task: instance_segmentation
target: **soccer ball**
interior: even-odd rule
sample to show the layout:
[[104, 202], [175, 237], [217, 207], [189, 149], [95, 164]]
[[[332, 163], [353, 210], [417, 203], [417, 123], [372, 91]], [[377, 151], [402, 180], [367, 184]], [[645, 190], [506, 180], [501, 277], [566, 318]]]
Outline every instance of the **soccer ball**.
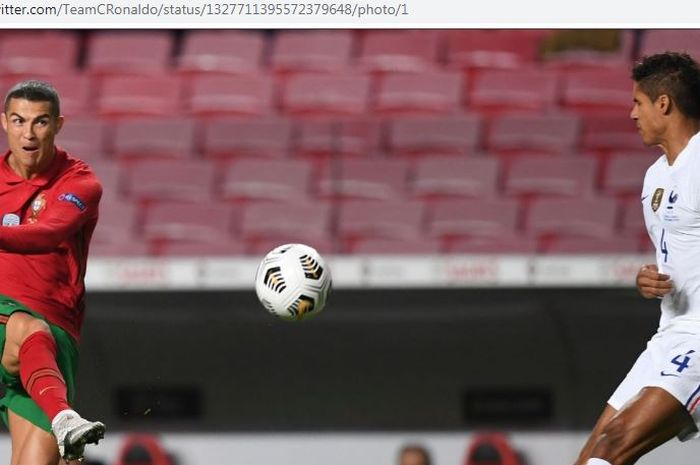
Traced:
[[255, 281], [256, 293], [263, 306], [272, 314], [286, 320], [300, 320], [317, 314], [324, 308], [331, 286], [331, 274], [323, 259], [314, 248], [301, 244], [286, 244], [277, 247], [268, 253], [263, 259], [257, 269]]

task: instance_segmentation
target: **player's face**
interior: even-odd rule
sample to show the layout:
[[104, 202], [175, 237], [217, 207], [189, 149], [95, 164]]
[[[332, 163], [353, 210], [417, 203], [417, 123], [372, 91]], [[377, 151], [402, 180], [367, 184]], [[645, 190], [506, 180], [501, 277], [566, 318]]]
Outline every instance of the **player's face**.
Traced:
[[659, 106], [659, 101], [653, 103], [648, 95], [643, 92], [635, 81], [633, 89], [633, 107], [630, 116], [635, 122], [641, 137], [644, 144], [649, 146], [660, 144], [659, 136], [663, 133], [663, 118], [664, 110]]
[[63, 124], [63, 117], [51, 117], [51, 103], [47, 101], [31, 101], [24, 99], [11, 99], [8, 103], [7, 111], [2, 114], [2, 124], [7, 134], [9, 148], [11, 152], [9, 161], [11, 166], [23, 176], [27, 178], [46, 169], [54, 157], [54, 139]]

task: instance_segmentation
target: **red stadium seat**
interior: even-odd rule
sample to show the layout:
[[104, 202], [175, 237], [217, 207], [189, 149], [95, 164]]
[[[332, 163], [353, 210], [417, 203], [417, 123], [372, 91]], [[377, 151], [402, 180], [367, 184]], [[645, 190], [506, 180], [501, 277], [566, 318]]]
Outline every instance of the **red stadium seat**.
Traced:
[[337, 166], [330, 165], [319, 178], [318, 185], [318, 192], [321, 197], [331, 197], [347, 199], [400, 199], [407, 191], [408, 165], [403, 159], [377, 159], [341, 159]]
[[200, 76], [193, 78], [191, 92], [188, 102], [189, 113], [199, 116], [220, 116], [224, 115], [239, 116], [256, 116], [272, 114], [275, 103], [274, 98], [275, 86], [273, 78], [267, 75], [229, 76]]
[[531, 112], [540, 113], [553, 110], [557, 107], [559, 77], [556, 71], [538, 68], [525, 68], [527, 69], [503, 70], [485, 70], [476, 74], [468, 99], [469, 108], [482, 113], [519, 112]]
[[385, 75], [381, 78], [374, 108], [378, 112], [385, 114], [455, 114], [461, 109], [464, 81], [462, 73], [446, 71], [436, 71], [431, 73], [413, 74], [391, 74]]
[[278, 240], [280, 245], [295, 238], [293, 242], [303, 242], [308, 241], [314, 243], [331, 241], [331, 205], [325, 202], [309, 201], [302, 199], [290, 199], [286, 202], [256, 202], [246, 205], [241, 216], [241, 237], [249, 242], [254, 242], [264, 240]]
[[195, 126], [194, 121], [186, 119], [162, 118], [154, 119], [130, 119], [117, 122], [114, 126], [113, 148], [112, 153], [115, 158], [177, 158], [181, 159], [190, 158], [194, 152], [195, 132]]
[[66, 150], [73, 155], [89, 163], [102, 160], [108, 151], [106, 142], [107, 140], [107, 129], [105, 123], [99, 119], [91, 118], [71, 118], [63, 126], [56, 138], [56, 144]]
[[273, 71], [282, 73], [295, 72], [343, 72], [349, 68], [353, 45], [353, 36], [352, 31], [346, 30], [308, 31], [295, 30], [293, 31], [279, 31], [275, 34], [270, 61], [270, 65]]
[[102, 204], [110, 203], [118, 203], [124, 194], [123, 184], [124, 178], [122, 167], [117, 163], [111, 160], [104, 159], [94, 160], [88, 161], [89, 166], [97, 176], [103, 188]]
[[488, 133], [487, 144], [487, 150], [503, 154], [541, 153], [558, 154], [570, 153], [576, 149], [579, 140], [580, 122], [578, 117], [568, 114], [551, 114], [549, 115], [506, 115], [495, 118]]
[[347, 202], [340, 205], [337, 227], [337, 234], [343, 245], [343, 250], [352, 250], [355, 242], [368, 238], [382, 238], [396, 240], [416, 240], [423, 237], [424, 208], [421, 202], [415, 201], [402, 201], [398, 200], [376, 201], [357, 200]]
[[100, 209], [99, 220], [93, 237], [92, 244], [116, 244], [124, 246], [132, 242], [139, 242], [136, 233], [136, 226], [139, 222], [138, 210], [137, 205], [122, 198], [118, 199], [111, 197], [106, 197], [101, 200]]
[[471, 199], [449, 199], [436, 202], [432, 207], [429, 215], [428, 234], [432, 237], [443, 238], [448, 244], [460, 238], [510, 238], [519, 234], [518, 225], [520, 210], [518, 202], [514, 199], [486, 198], [478, 201]]
[[147, 240], [152, 241], [157, 246], [166, 241], [202, 242], [231, 241], [231, 231], [235, 228], [236, 220], [236, 210], [229, 205], [208, 201], [205, 202], [158, 202], [148, 207], [144, 214], [143, 225], [143, 237]]
[[443, 116], [400, 118], [391, 120], [388, 131], [388, 143], [392, 153], [402, 155], [427, 154], [472, 154], [476, 152], [480, 144], [481, 130], [481, 119], [475, 115], [460, 115], [458, 116]]
[[261, 70], [265, 49], [265, 38], [263, 33], [255, 31], [221, 30], [190, 30], [185, 32], [182, 49], [177, 59], [177, 69], [180, 73], [195, 74], [219, 73], [232, 74], [258, 74]]
[[49, 80], [55, 75], [66, 73], [71, 74], [75, 71], [79, 50], [79, 37], [75, 32], [59, 31], [53, 31], [42, 33], [24, 33], [8, 35], [0, 41], [0, 75], [30, 75], [43, 76]]
[[478, 198], [482, 201], [495, 195], [498, 183], [499, 173], [499, 160], [494, 157], [478, 157], [432, 156], [418, 161], [415, 168], [415, 174], [413, 178], [413, 191], [415, 195], [427, 197], [456, 196], [464, 196]]
[[446, 251], [450, 253], [459, 254], [535, 254], [537, 251], [537, 239], [530, 237], [517, 237], [500, 237], [496, 238], [490, 237], [477, 237], [479, 238], [468, 237], [458, 238], [448, 243]]
[[428, 72], [437, 66], [442, 36], [442, 31], [430, 30], [370, 30], [364, 34], [358, 63], [366, 69], [372, 72]]
[[359, 119], [321, 120], [300, 120], [296, 122], [295, 153], [300, 156], [336, 156], [340, 157], [353, 156], [363, 157], [379, 152], [382, 136], [382, 127], [381, 122], [371, 118], [357, 118]]
[[641, 37], [639, 55], [643, 56], [670, 50], [686, 52], [697, 59], [700, 55], [700, 30], [694, 29], [650, 29], [644, 31]]
[[620, 237], [620, 236], [604, 238], [576, 237], [561, 236], [555, 238], [545, 245], [545, 249], [539, 252], [551, 254], [633, 254], [639, 252], [639, 239], [632, 237]]
[[321, 254], [332, 254], [337, 252], [337, 247], [332, 236], [320, 238], [312, 238], [301, 233], [297, 234], [283, 235], [276, 238], [251, 241], [247, 242], [247, 253], [261, 258], [274, 248], [282, 244], [297, 243], [305, 244], [311, 246]]
[[92, 74], [105, 75], [159, 75], [168, 71], [171, 64], [171, 57], [174, 41], [174, 37], [172, 31], [130, 31], [96, 31], [88, 38], [85, 61], [85, 69]]
[[161, 200], [200, 201], [204, 202], [213, 198], [215, 173], [214, 164], [206, 160], [166, 160], [141, 160], [130, 165], [129, 174], [126, 185], [128, 194], [132, 198], [139, 200]]
[[624, 237], [634, 237], [643, 242], [650, 242], [646, 228], [643, 213], [642, 205], [639, 198], [631, 198], [622, 203], [622, 208], [620, 234]]
[[482, 68], [509, 69], [521, 68], [536, 62], [540, 35], [526, 30], [454, 30], [447, 33], [447, 63], [450, 67], [462, 69]]
[[583, 122], [583, 130], [581, 144], [581, 149], [585, 151], [591, 151], [605, 154], [616, 151], [640, 151], [645, 149], [641, 138], [634, 121], [630, 119], [627, 112], [615, 112], [590, 115], [586, 116]]
[[637, 197], [641, 192], [644, 177], [648, 168], [655, 162], [655, 158], [645, 152], [637, 153], [631, 153], [615, 153], [610, 155], [607, 159], [601, 185], [603, 192], [616, 195], [631, 196]]
[[605, 239], [614, 237], [617, 217], [617, 206], [614, 199], [606, 197], [590, 197], [583, 199], [576, 198], [570, 199], [553, 199], [549, 198], [536, 200], [532, 205], [526, 217], [526, 229], [528, 233], [545, 239], [558, 236], [578, 236]]
[[563, 80], [562, 103], [564, 107], [580, 113], [587, 112], [608, 111], [612, 112], [618, 111], [621, 116], [626, 116], [631, 108], [631, 84], [628, 68], [620, 68], [597, 70], [586, 69], [567, 72]]
[[223, 198], [236, 200], [255, 199], [266, 199], [284, 201], [300, 201], [308, 198], [310, 194], [310, 185], [312, 170], [311, 164], [304, 160], [292, 160], [288, 159], [276, 160], [265, 159], [261, 160], [252, 158], [234, 161], [227, 167], [221, 187], [221, 194]]
[[237, 119], [214, 119], [205, 123], [201, 152], [208, 157], [236, 157], [245, 156], [275, 158], [287, 156], [291, 147], [292, 125], [289, 120], [278, 118], [264, 118], [251, 120]]
[[90, 245], [90, 257], [119, 258], [132, 258], [149, 256], [151, 253], [151, 248], [149, 244], [140, 240], [140, 238], [130, 239], [125, 242], [102, 242], [99, 237], [101, 233], [96, 233]]
[[619, 36], [619, 43], [617, 48], [609, 50], [602, 50], [581, 44], [577, 47], [572, 47], [568, 49], [554, 52], [549, 52], [542, 57], [545, 66], [563, 70], [599, 70], [604, 72], [610, 69], [629, 68], [635, 43], [635, 36], [638, 31], [630, 30], [618, 30]]
[[284, 88], [282, 107], [284, 111], [291, 114], [305, 116], [353, 116], [364, 115], [368, 110], [371, 83], [369, 76], [348, 74], [338, 75], [319, 75], [302, 74], [289, 77]]
[[529, 156], [513, 160], [507, 174], [504, 189], [507, 194], [521, 196], [554, 196], [585, 197], [590, 195], [594, 192], [597, 160], [593, 158], [583, 157], [562, 158], [546, 156]]
[[215, 257], [236, 256], [246, 254], [246, 249], [245, 245], [242, 241], [234, 240], [223, 241], [218, 240], [216, 241], [205, 242], [199, 241], [194, 242], [186, 241], [169, 241], [158, 245], [154, 248], [153, 253], [159, 256], [174, 257]]
[[146, 76], [117, 76], [104, 78], [101, 83], [101, 87], [97, 100], [97, 109], [100, 116], [115, 117], [149, 117], [178, 115], [181, 111], [181, 91], [182, 81], [176, 76], [172, 75]]
[[424, 238], [409, 240], [401, 240], [381, 238], [366, 238], [357, 240], [350, 249], [343, 251], [347, 253], [358, 254], [369, 254], [406, 255], [416, 255], [435, 254], [440, 252], [440, 241], [436, 239]]

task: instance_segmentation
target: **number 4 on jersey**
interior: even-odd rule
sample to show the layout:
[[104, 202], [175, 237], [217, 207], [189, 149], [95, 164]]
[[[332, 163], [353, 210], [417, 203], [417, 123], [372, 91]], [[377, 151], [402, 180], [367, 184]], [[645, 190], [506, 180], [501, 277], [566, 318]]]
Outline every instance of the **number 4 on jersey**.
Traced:
[[[680, 373], [684, 370], [689, 367], [689, 363], [690, 359], [689, 355], [693, 354], [696, 351], [690, 350], [684, 355], [678, 355], [672, 359], [672, 363], [679, 366], [676, 371]], [[681, 356], [683, 358], [681, 361]]]

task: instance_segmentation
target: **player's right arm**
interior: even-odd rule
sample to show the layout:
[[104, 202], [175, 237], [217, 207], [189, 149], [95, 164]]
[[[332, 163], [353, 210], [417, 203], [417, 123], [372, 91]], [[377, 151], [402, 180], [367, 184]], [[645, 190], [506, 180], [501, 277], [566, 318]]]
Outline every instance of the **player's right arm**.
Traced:
[[639, 292], [643, 297], [649, 299], [662, 297], [669, 293], [673, 290], [673, 283], [670, 279], [670, 275], [659, 273], [658, 267], [654, 264], [647, 264], [642, 266], [638, 272], [636, 279], [636, 285]]

